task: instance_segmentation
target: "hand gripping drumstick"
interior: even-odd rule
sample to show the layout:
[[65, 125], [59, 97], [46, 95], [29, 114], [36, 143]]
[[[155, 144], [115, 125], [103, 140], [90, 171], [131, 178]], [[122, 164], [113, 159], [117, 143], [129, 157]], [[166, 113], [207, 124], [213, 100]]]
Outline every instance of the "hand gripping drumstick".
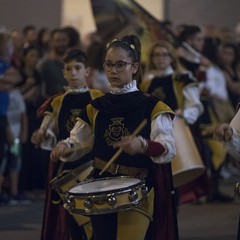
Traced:
[[[122, 152], [123, 150], [124, 149], [120, 148], [118, 150], [109, 161], [101, 171], [99, 174], [100, 175], [102, 175], [110, 166], [118, 157]], [[130, 140], [131, 139], [137, 135], [145, 126], [147, 124], [147, 120], [145, 119], [144, 119], [135, 130], [130, 136]]]

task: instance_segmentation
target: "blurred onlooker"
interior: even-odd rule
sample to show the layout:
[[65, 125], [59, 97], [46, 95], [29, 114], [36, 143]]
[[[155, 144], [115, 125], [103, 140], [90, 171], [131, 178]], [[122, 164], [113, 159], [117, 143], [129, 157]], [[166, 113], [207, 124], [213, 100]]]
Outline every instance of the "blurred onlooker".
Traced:
[[66, 81], [63, 77], [62, 72], [62, 59], [66, 51], [69, 47], [69, 38], [65, 30], [61, 29], [55, 29], [51, 31], [50, 40], [50, 47], [49, 52], [47, 57], [42, 60], [43, 61], [39, 63], [38, 68], [40, 72], [42, 78], [43, 84], [42, 94], [45, 99], [60, 92], [64, 90], [63, 87], [67, 85]]
[[45, 56], [48, 53], [49, 49], [50, 33], [49, 29], [47, 28], [43, 28], [38, 31], [37, 42], [37, 44], [39, 48], [40, 56], [41, 58]]
[[94, 41], [89, 47], [87, 51], [87, 54], [89, 61], [88, 61], [90, 69], [90, 73], [88, 77], [87, 82], [89, 88], [98, 89], [105, 93], [109, 91], [109, 87], [110, 85], [104, 70], [103, 67], [103, 62], [105, 47], [103, 43], [99, 41]]
[[37, 31], [35, 26], [33, 25], [26, 25], [23, 29], [22, 31], [23, 35], [24, 47], [27, 47], [28, 45], [35, 44], [37, 40]]
[[5, 166], [4, 168], [5, 149], [5, 145], [7, 142], [7, 135], [9, 131], [9, 127], [7, 117], [7, 111], [9, 104], [9, 95], [8, 91], [12, 88], [12, 86], [21, 80], [20, 74], [18, 72], [10, 63], [10, 59], [12, 52], [12, 44], [10, 34], [6, 31], [1, 30], [0, 35], [0, 204], [6, 200], [2, 194], [2, 186], [4, 178], [4, 174]]
[[11, 63], [11, 58], [13, 51], [13, 46], [11, 38], [11, 35], [7, 32], [0, 32], [0, 65], [1, 69], [0, 74], [1, 81], [0, 82], [0, 89], [5, 89], [9, 87], [10, 85], [10, 88], [20, 82], [21, 78], [21, 77], [18, 71]]
[[80, 47], [81, 47], [81, 37], [79, 31], [74, 28], [75, 27], [69, 26], [64, 27], [63, 29], [67, 34], [69, 38], [69, 48]]
[[14, 30], [13, 32], [12, 30], [11, 37], [13, 45], [13, 52], [11, 58], [11, 62], [16, 68], [20, 67], [21, 63], [21, 58], [23, 46], [23, 37], [21, 32], [17, 30]]
[[19, 176], [22, 164], [21, 149], [22, 144], [26, 142], [27, 138], [28, 125], [25, 104], [22, 96], [19, 90], [15, 88], [9, 91], [9, 104], [7, 112], [9, 127], [10, 131], [8, 131], [8, 141], [5, 160], [5, 169], [6, 178], [9, 184], [7, 186], [9, 190], [8, 195], [7, 204], [14, 205], [20, 203], [25, 203], [23, 204], [29, 203], [29, 200], [27, 199], [19, 193]]
[[219, 27], [218, 30], [218, 36], [221, 42], [222, 43], [233, 42], [234, 40], [234, 34], [231, 30], [230, 28], [226, 27]]
[[23, 53], [21, 61], [22, 63], [20, 70], [19, 68], [22, 78], [22, 80], [17, 86], [21, 93], [26, 104], [26, 109], [28, 121], [28, 136], [26, 142], [23, 146], [22, 153], [23, 158], [22, 161], [22, 169], [20, 175], [20, 190], [24, 192], [25, 191], [31, 191], [37, 188], [44, 188], [45, 181], [42, 185], [38, 182], [42, 182], [46, 179], [43, 174], [40, 178], [39, 175], [43, 173], [44, 165], [46, 173], [48, 164], [47, 159], [45, 166], [42, 158], [41, 161], [41, 165], [39, 159], [41, 155], [40, 150], [35, 148], [31, 143], [30, 140], [33, 131], [37, 129], [40, 125], [40, 121], [36, 115], [37, 109], [42, 102], [41, 91], [41, 78], [39, 73], [36, 68], [36, 65], [39, 59], [39, 48], [35, 45], [30, 45], [23, 49]]
[[237, 47], [234, 43], [226, 43], [221, 46], [219, 54], [220, 65], [223, 70], [224, 71], [230, 99], [234, 108], [238, 107], [237, 106], [240, 101], [240, 77], [237, 70], [239, 63], [239, 59]]
[[181, 64], [193, 73], [194, 76], [196, 76], [198, 72], [200, 66], [202, 67], [209, 66], [210, 64], [209, 60], [205, 57], [202, 54], [204, 43], [205, 37], [203, 29], [201, 27], [193, 25], [185, 25], [182, 31], [179, 36], [180, 40], [181, 40], [183, 45], [178, 48], [177, 51], [179, 58]]
[[211, 191], [210, 195], [208, 197], [208, 201], [213, 202], [229, 202], [234, 201], [232, 197], [225, 194], [220, 191], [219, 182], [220, 184], [220, 171], [221, 167], [225, 162], [227, 158], [227, 152], [222, 146], [219, 142], [206, 135], [209, 129], [213, 128], [217, 123], [222, 122], [230, 122], [235, 112], [230, 102], [228, 93], [227, 89], [226, 80], [223, 70], [219, 67], [219, 46], [212, 45], [212, 52], [204, 52], [208, 58], [213, 64], [207, 68], [205, 74], [205, 81], [200, 83], [202, 94], [202, 98], [204, 98], [204, 102], [205, 110], [204, 114], [201, 119], [201, 124], [202, 128], [205, 138], [205, 142], [208, 147], [209, 154], [205, 154], [208, 160], [209, 166], [209, 172]]

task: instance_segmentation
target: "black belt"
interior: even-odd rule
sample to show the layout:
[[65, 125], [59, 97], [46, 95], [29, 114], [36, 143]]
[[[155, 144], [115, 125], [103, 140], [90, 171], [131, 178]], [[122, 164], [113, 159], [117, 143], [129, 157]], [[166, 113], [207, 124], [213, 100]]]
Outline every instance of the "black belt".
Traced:
[[[117, 164], [116, 163], [112, 163], [108, 169], [105, 171], [114, 175], [121, 174], [130, 176], [143, 178], [147, 176], [148, 172], [148, 170], [144, 168], [131, 167]], [[104, 168], [107, 163], [107, 162], [97, 158], [95, 158], [93, 162], [93, 167], [101, 170]]]

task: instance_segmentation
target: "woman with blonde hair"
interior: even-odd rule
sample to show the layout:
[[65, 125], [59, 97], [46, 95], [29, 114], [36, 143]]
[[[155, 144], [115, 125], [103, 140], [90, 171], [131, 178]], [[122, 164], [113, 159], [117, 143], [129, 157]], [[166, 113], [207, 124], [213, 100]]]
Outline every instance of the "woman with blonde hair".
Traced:
[[[169, 43], [165, 41], [159, 41], [152, 45], [149, 54], [149, 61], [144, 79], [140, 86], [141, 90], [155, 96], [168, 105], [175, 111], [176, 116], [184, 119], [191, 131], [195, 131], [193, 127], [202, 113], [203, 113], [203, 107], [200, 98], [198, 83], [189, 71], [184, 69], [179, 62], [174, 47]], [[195, 200], [204, 195], [208, 194], [207, 183], [207, 177], [205, 173], [201, 177], [197, 176], [195, 180], [184, 180], [187, 184], [174, 183], [178, 186], [179, 200], [179, 204]], [[198, 136], [194, 139], [197, 147], [200, 141], [200, 135], [197, 131]], [[174, 168], [173, 170], [173, 176], [174, 174]]]

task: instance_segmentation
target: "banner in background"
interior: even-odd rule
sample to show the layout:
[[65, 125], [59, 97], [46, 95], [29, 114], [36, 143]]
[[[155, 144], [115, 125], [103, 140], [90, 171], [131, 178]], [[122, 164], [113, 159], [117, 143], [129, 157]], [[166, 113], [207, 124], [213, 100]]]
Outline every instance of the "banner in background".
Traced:
[[92, 9], [96, 24], [98, 33], [104, 42], [107, 43], [111, 41], [112, 39], [121, 37], [121, 36], [129, 34], [134, 34], [138, 36], [141, 42], [142, 46], [142, 62], [146, 64], [149, 49], [151, 46], [151, 44], [159, 40], [166, 40], [170, 42], [175, 46], [180, 45], [179, 41], [176, 37], [167, 26], [153, 16], [141, 6], [137, 2], [130, 0], [92, 0]]

